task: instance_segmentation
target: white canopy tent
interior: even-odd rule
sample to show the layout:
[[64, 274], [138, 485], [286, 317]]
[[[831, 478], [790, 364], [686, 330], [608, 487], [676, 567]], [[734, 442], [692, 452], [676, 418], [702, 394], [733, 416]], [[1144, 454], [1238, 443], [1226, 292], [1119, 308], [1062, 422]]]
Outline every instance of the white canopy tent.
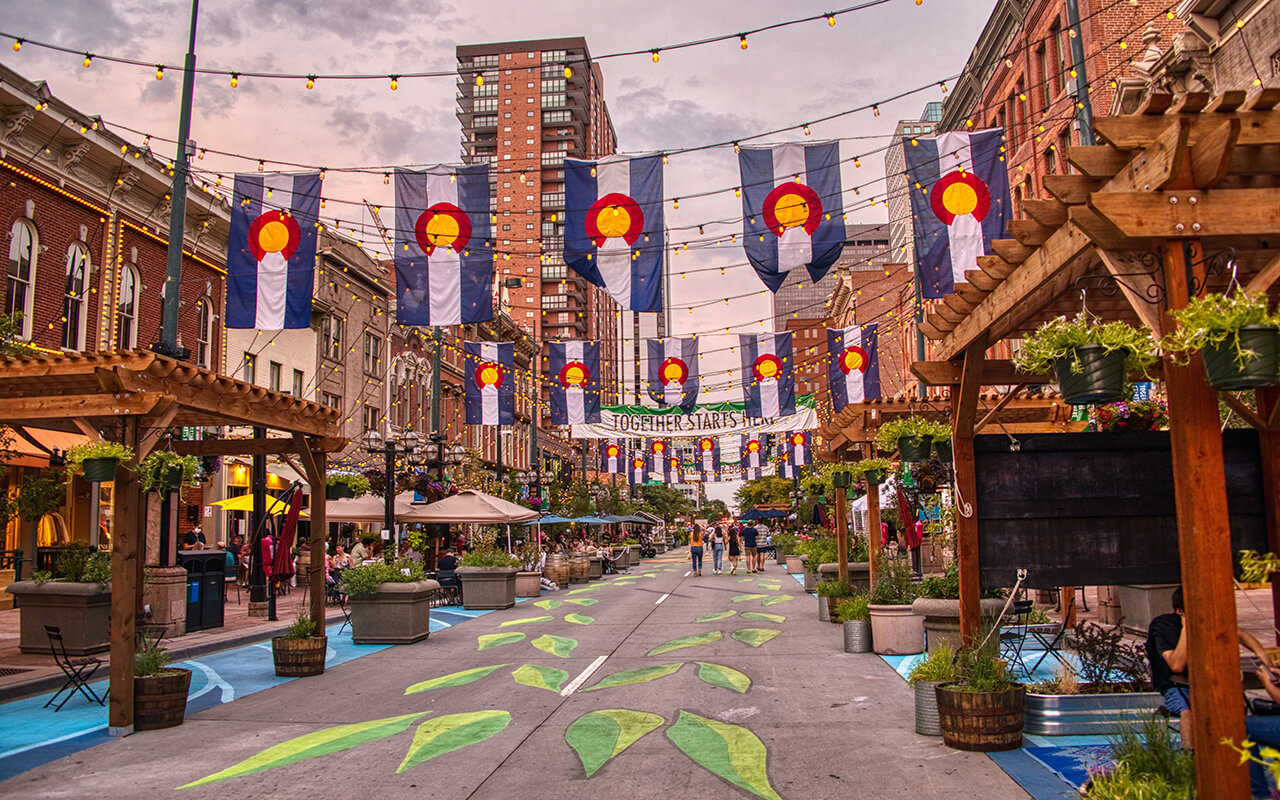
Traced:
[[541, 516], [538, 511], [474, 490], [466, 490], [455, 495], [430, 504], [415, 506], [406, 513], [396, 517], [401, 521], [415, 523], [456, 523], [501, 524], [534, 521]]

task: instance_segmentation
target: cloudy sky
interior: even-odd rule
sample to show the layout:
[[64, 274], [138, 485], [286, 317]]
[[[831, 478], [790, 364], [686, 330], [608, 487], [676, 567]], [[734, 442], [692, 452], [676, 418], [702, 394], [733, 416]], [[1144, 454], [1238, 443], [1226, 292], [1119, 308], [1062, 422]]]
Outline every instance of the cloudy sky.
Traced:
[[[751, 36], [745, 53], [736, 40], [662, 54], [657, 65], [646, 55], [601, 60], [611, 114], [623, 152], [669, 150], [737, 139], [867, 104], [947, 77], [960, 71], [995, 0], [892, 0], [877, 7], [840, 16], [833, 28], [823, 20]], [[390, 0], [366, 5], [340, 0], [206, 0], [201, 6], [197, 45], [199, 67], [306, 74], [359, 73], [395, 74], [456, 68], [457, 44], [582, 35], [595, 57], [736, 32], [830, 10], [835, 3], [714, 0], [587, 3], [564, 0]], [[458, 162], [461, 139], [452, 78], [404, 79], [394, 93], [385, 81], [321, 81], [309, 92], [301, 80], [242, 79], [234, 90], [224, 77], [200, 76], [196, 85], [192, 135], [201, 147], [249, 156], [247, 161], [209, 155], [195, 166], [225, 172], [254, 171], [257, 158], [339, 167], [373, 166], [372, 177], [328, 172], [324, 195], [357, 202], [352, 207], [330, 201], [325, 211], [332, 216], [363, 219], [358, 202], [391, 206], [391, 187], [382, 185], [380, 166]], [[729, 234], [740, 229], [740, 203], [731, 191], [666, 207], [675, 240], [725, 235], [725, 246], [689, 250], [675, 258], [668, 301], [677, 333], [709, 334], [702, 342], [704, 385], [724, 387], [733, 361], [724, 332], [771, 329], [771, 303]], [[162, 0], [0, 0], [0, 29], [9, 34], [152, 63], [181, 64], [185, 49], [190, 5]], [[174, 72], [157, 82], [153, 69], [96, 62], [85, 70], [79, 57], [26, 46], [17, 54], [4, 45], [0, 60], [87, 113], [161, 136], [175, 136], [181, 75]], [[812, 139], [875, 137], [841, 142], [845, 189], [883, 177], [883, 148], [898, 118], [918, 118], [926, 102], [943, 98], [935, 88], [881, 107], [881, 117], [865, 111], [811, 127]], [[665, 178], [668, 197], [735, 186], [738, 172], [731, 147], [671, 156]], [[883, 206], [849, 215], [851, 222], [883, 222]], [[879, 184], [864, 189], [859, 201], [884, 189]], [[798, 130], [768, 141], [805, 138]], [[172, 145], [152, 144], [159, 154], [171, 155]], [[847, 159], [865, 153], [857, 170]]]

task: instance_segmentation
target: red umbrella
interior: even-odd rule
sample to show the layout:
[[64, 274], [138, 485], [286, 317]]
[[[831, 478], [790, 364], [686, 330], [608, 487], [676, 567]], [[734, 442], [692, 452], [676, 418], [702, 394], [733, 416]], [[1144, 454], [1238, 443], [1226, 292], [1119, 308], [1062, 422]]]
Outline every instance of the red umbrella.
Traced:
[[916, 535], [915, 521], [907, 498], [900, 486], [896, 491], [899, 510], [904, 526], [904, 540], [909, 550], [920, 546], [921, 538]]
[[301, 511], [302, 493], [295, 487], [291, 494], [289, 507], [279, 536], [276, 541], [274, 555], [270, 574], [274, 577], [286, 577], [295, 574], [294, 562], [291, 552], [295, 538], [298, 519]]

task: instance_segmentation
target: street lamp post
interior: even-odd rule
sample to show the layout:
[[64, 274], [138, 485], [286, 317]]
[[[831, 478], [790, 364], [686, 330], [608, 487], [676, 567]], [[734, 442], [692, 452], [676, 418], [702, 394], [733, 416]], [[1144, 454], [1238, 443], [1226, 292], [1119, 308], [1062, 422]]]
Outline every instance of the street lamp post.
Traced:
[[396, 493], [395, 474], [396, 456], [417, 454], [419, 440], [417, 432], [410, 429], [399, 437], [388, 436], [385, 443], [377, 430], [370, 430], [365, 434], [364, 447], [370, 454], [382, 453], [384, 457], [384, 529], [389, 533], [388, 545], [384, 551], [385, 561], [389, 564], [394, 562], [398, 544], [395, 534], [395, 513], [394, 504]]

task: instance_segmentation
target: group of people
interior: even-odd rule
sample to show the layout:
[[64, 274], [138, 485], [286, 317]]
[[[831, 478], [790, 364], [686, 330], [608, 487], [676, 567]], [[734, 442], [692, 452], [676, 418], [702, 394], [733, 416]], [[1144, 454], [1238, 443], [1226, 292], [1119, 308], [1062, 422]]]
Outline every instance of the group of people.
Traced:
[[721, 574], [724, 570], [724, 556], [727, 549], [729, 565], [729, 574], [736, 574], [740, 559], [745, 556], [745, 571], [753, 574], [764, 570], [764, 556], [760, 551], [760, 531], [751, 524], [739, 525], [713, 525], [703, 526], [695, 523], [690, 534], [690, 550], [693, 574], [701, 577], [705, 552], [708, 547], [711, 551], [713, 574]]

